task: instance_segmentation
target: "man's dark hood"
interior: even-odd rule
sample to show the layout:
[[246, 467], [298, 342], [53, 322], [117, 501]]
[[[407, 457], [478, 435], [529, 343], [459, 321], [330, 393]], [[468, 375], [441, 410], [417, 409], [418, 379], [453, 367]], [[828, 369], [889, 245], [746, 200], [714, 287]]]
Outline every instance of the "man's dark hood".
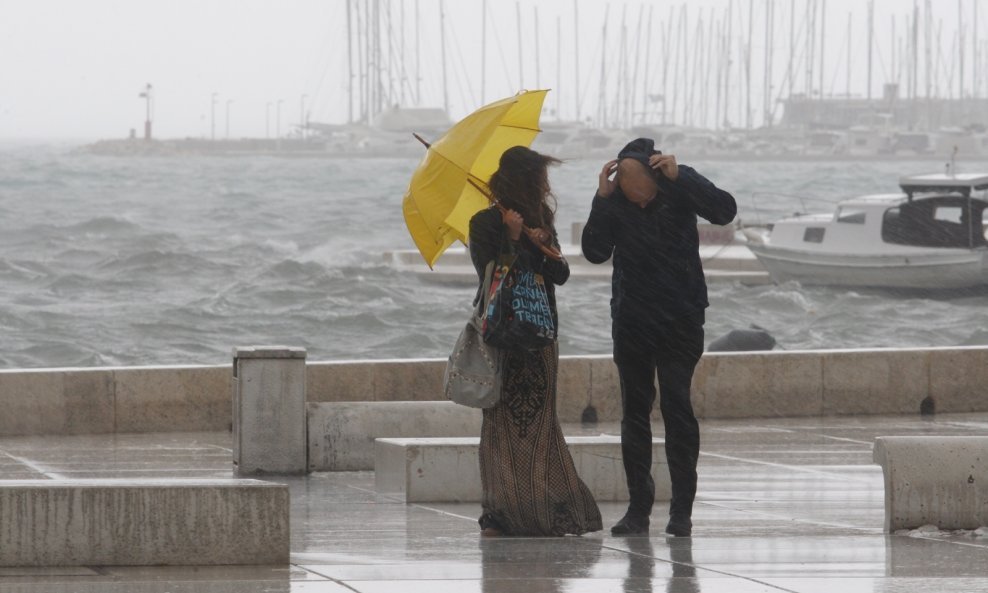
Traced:
[[639, 161], [651, 171], [651, 166], [649, 162], [649, 156], [662, 153], [654, 149], [654, 140], [647, 138], [638, 138], [625, 146], [618, 154], [618, 159], [632, 158]]

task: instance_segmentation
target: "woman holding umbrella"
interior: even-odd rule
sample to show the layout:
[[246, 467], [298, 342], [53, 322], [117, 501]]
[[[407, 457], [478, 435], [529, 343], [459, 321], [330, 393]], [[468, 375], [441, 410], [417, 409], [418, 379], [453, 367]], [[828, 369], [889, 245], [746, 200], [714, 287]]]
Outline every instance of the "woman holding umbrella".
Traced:
[[[509, 535], [546, 536], [578, 535], [602, 529], [601, 514], [589, 490], [578, 476], [566, 445], [556, 412], [556, 388], [558, 364], [558, 345], [554, 342], [541, 350], [505, 349], [501, 398], [493, 408], [484, 409], [480, 449], [480, 461], [483, 492], [483, 512], [479, 522], [485, 536]], [[488, 264], [506, 252], [517, 255], [516, 264], [543, 275], [554, 324], [559, 327], [553, 286], [564, 284], [570, 275], [566, 260], [547, 257], [545, 246], [558, 247], [554, 224], [554, 201], [548, 181], [548, 166], [558, 164], [558, 160], [520, 145], [505, 150], [488, 184], [496, 205], [479, 212], [469, 221], [470, 253], [482, 287]]]

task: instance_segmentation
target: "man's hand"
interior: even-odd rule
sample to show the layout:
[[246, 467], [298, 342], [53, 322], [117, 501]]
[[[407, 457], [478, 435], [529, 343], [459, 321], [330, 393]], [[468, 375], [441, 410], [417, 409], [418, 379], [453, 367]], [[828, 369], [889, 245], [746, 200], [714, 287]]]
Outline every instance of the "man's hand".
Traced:
[[516, 241], [520, 240], [521, 235], [524, 225], [523, 217], [517, 212], [513, 210], [508, 210], [502, 214], [503, 221], [508, 228], [509, 236], [511, 240]]
[[605, 198], [609, 197], [617, 188], [617, 183], [616, 178], [611, 180], [611, 176], [616, 172], [618, 164], [618, 160], [613, 160], [606, 163], [602, 169], [599, 178], [599, 184], [597, 193], [600, 197]]
[[678, 177], [679, 171], [675, 156], [671, 155], [653, 155], [649, 157], [649, 163], [652, 168], [660, 171], [665, 177], [671, 181], [675, 181]]

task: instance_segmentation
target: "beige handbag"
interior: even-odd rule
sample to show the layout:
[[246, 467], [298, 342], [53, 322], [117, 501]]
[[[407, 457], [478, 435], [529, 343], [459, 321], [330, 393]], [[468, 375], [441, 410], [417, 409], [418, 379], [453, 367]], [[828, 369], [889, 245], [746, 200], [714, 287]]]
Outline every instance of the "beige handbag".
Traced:
[[502, 375], [501, 370], [503, 355], [500, 349], [489, 345], [484, 342], [481, 331], [482, 317], [486, 313], [489, 288], [493, 270], [493, 262], [486, 267], [484, 287], [476, 307], [459, 336], [447, 363], [444, 375], [444, 392], [447, 399], [459, 404], [476, 408], [492, 408], [500, 400], [502, 385]]

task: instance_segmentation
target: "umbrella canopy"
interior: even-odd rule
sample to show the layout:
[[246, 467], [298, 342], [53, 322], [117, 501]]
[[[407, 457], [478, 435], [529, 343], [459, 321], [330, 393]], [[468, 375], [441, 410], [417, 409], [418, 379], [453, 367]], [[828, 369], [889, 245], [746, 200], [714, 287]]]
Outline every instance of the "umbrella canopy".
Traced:
[[407, 227], [418, 249], [431, 268], [446, 249], [455, 241], [468, 242], [469, 220], [475, 213], [491, 204], [486, 184], [498, 167], [501, 155], [509, 148], [520, 145], [529, 146], [539, 132], [539, 119], [547, 90], [521, 92], [513, 97], [500, 100], [482, 107], [456, 124], [441, 138], [428, 146], [426, 154], [413, 175], [403, 201], [403, 211]]

